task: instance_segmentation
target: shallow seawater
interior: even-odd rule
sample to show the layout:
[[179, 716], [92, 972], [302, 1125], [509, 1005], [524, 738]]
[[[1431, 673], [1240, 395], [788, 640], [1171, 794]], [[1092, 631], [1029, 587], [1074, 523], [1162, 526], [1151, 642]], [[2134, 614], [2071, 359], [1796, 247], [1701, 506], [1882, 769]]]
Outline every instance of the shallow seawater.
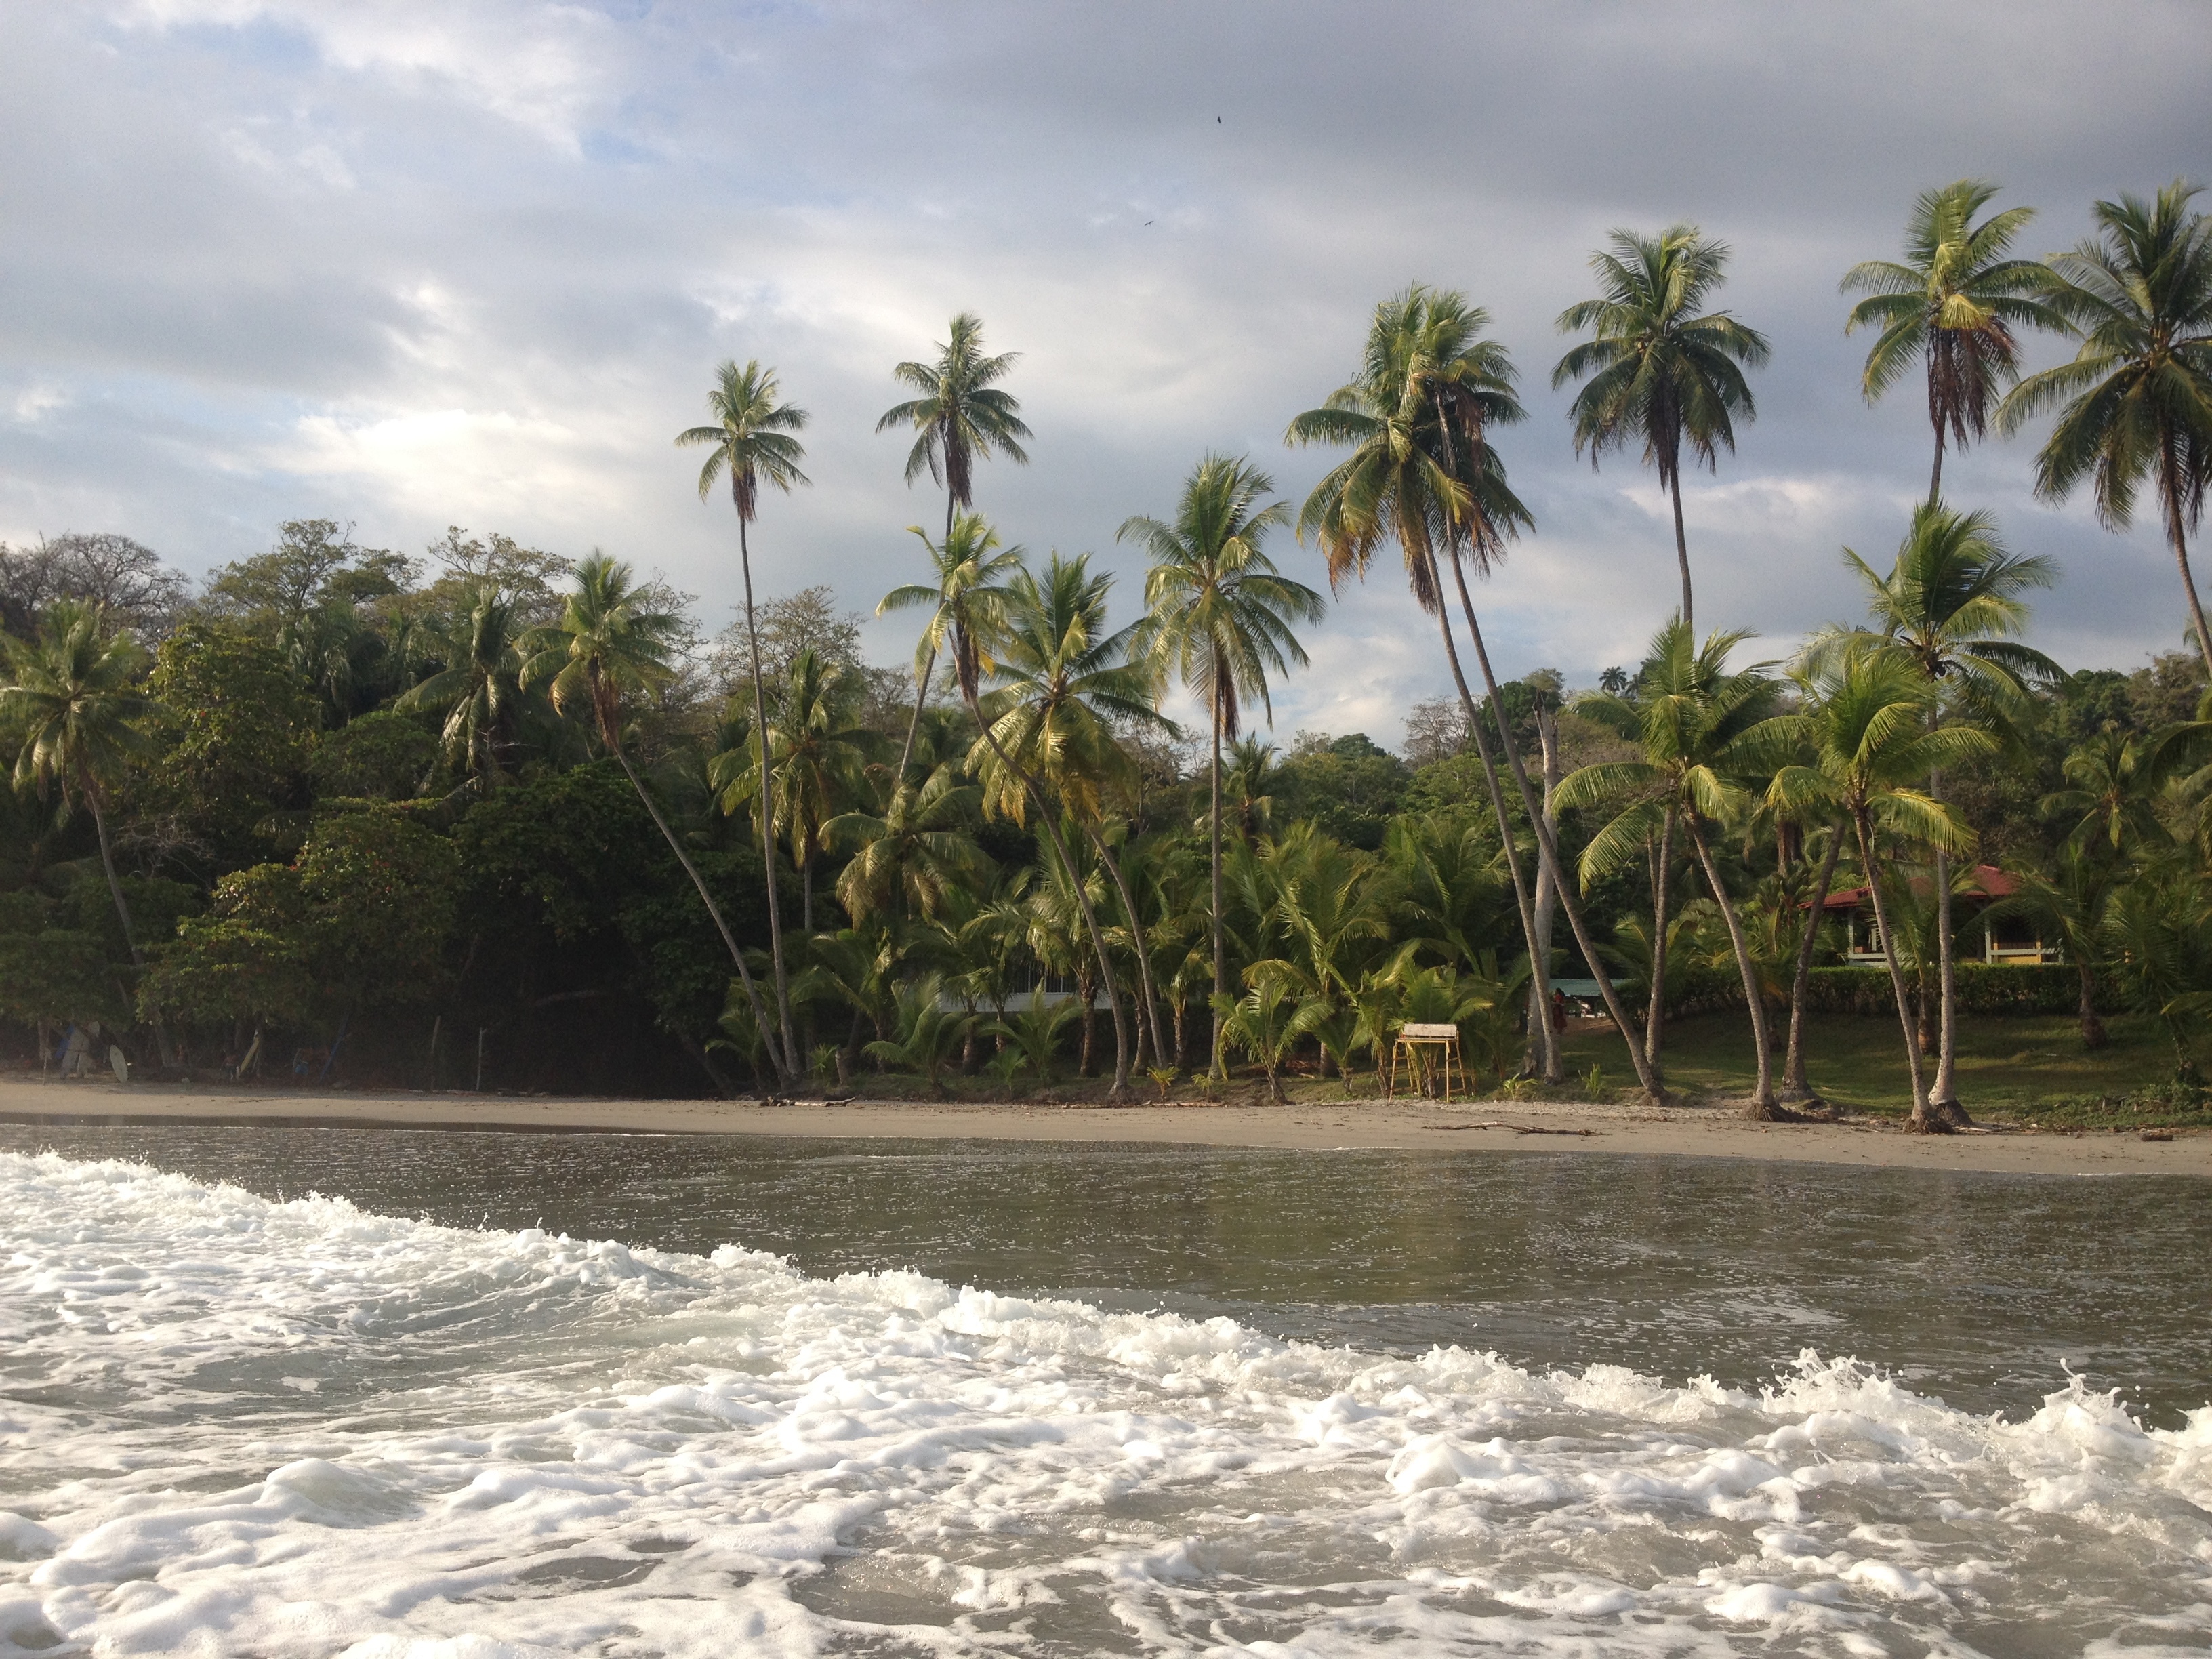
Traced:
[[533, 1654], [2160, 1654], [2212, 1647], [2212, 1337], [2203, 1310], [2209, 1195], [2190, 1182], [2045, 1180], [1591, 1157], [1311, 1153], [310, 1130], [0, 1130], [0, 1650], [483, 1659]]

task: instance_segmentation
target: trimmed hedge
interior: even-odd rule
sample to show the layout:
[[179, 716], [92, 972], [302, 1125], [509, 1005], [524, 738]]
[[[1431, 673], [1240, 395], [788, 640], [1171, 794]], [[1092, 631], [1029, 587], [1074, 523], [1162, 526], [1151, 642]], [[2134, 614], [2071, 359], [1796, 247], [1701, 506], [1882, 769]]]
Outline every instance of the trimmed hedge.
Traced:
[[[1958, 1006], [1962, 1014], [1971, 1016], [2070, 1015], [2078, 1012], [2080, 990], [2077, 969], [2068, 964], [1994, 964], [1971, 961], [1954, 963]], [[1810, 975], [1808, 1004], [1812, 1012], [1893, 1018], [1894, 1010], [1887, 969], [1880, 964], [1814, 968]], [[1725, 970], [1698, 967], [1686, 975], [1669, 1006], [1669, 1017], [1742, 1007], [1741, 980], [1732, 967]], [[2104, 994], [2099, 995], [2100, 1012], [2113, 1012]], [[1909, 995], [1914, 984], [1908, 970], [1906, 984]]]

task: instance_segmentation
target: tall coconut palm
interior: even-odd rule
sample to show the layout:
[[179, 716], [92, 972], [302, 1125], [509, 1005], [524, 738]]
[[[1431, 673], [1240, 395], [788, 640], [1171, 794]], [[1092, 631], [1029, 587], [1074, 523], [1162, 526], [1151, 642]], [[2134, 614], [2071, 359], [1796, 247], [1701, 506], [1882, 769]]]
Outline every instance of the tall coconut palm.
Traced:
[[1692, 594], [1680, 483], [1682, 449], [1714, 471], [1719, 448], [1735, 449], [1735, 423], [1755, 418], [1754, 399], [1742, 370], [1764, 365], [1771, 352], [1764, 337], [1726, 312], [1700, 310], [1723, 283], [1729, 249], [1689, 224], [1677, 224], [1654, 236], [1620, 229], [1589, 260], [1601, 291], [1560, 313], [1557, 325], [1562, 333], [1589, 330], [1592, 337], [1565, 353], [1553, 370], [1553, 386], [1585, 380], [1570, 410], [1577, 455], [1587, 450], [1595, 466], [1602, 453], [1637, 439], [1671, 501], [1681, 586], [1681, 620], [1694, 627]]
[[1027, 790], [991, 763], [1006, 757], [1023, 778], [1035, 780], [1059, 800], [1090, 842], [1120, 900], [1133, 946], [1137, 988], [1158, 1064], [1166, 1059], [1165, 1027], [1154, 992], [1141, 913], [1103, 830], [1106, 788], [1131, 776], [1134, 769], [1115, 738], [1114, 726], [1173, 733], [1175, 728], [1153, 708], [1152, 674], [1132, 653], [1137, 644], [1135, 627], [1114, 631], [1107, 622], [1111, 576], [1091, 573], [1086, 555], [1070, 559], [1054, 554], [1042, 574], [1020, 569], [1006, 585], [993, 645], [992, 690], [980, 706], [993, 724], [988, 744], [979, 743], [970, 769], [984, 775], [988, 801], [1019, 821]]
[[1752, 1023], [1758, 1077], [1746, 1114], [1756, 1121], [1786, 1121], [1776, 1100], [1770, 1040], [1759, 978], [1749, 951], [1742, 921], [1713, 860], [1709, 830], [1739, 816], [1748, 803], [1742, 779], [1758, 768], [1759, 728], [1772, 708], [1775, 686], [1758, 668], [1730, 672], [1727, 659], [1748, 635], [1741, 632], [1713, 634], [1700, 647], [1678, 618], [1655, 635], [1634, 704], [1601, 693], [1578, 702], [1577, 710], [1634, 737], [1644, 758], [1589, 765], [1564, 779], [1555, 797], [1564, 810], [1627, 796], [1630, 804], [1593, 836], [1580, 861], [1585, 884], [1641, 856], [1661, 816], [1674, 818], [1685, 827], [1728, 931]]
[[1020, 548], [1002, 548], [995, 533], [979, 514], [956, 514], [951, 530], [940, 543], [932, 543], [920, 526], [908, 526], [927, 550], [938, 579], [934, 586], [915, 584], [894, 589], [879, 603], [878, 612], [925, 605], [932, 610], [916, 653], [918, 661], [926, 652], [949, 653], [954, 682], [1004, 780], [1011, 779], [1022, 793], [1074, 898], [1097, 960], [1117, 1036], [1117, 1068], [1110, 1097], [1118, 1101], [1127, 1096], [1129, 1060], [1127, 1020], [1113, 977], [1111, 957], [1091, 896], [1072, 858], [1042, 781], [1012, 760], [981, 705], [984, 678], [995, 670], [994, 653], [1006, 628], [1008, 589], [1024, 569]]
[[512, 598], [489, 583], [477, 589], [467, 612], [455, 619], [448, 640], [448, 665], [403, 693], [393, 704], [399, 710], [445, 710], [441, 741], [448, 762], [460, 766], [485, 793], [497, 788], [514, 747], [515, 726], [523, 702], [520, 615]]
[[880, 914], [902, 897], [915, 915], [933, 917], [957, 890], [981, 880], [990, 863], [969, 831], [971, 816], [980, 803], [980, 790], [962, 782], [953, 765], [939, 764], [919, 787], [893, 787], [880, 812], [856, 807], [836, 817], [823, 827], [827, 843], [852, 854], [837, 881], [838, 899], [855, 919]]
[[1929, 415], [1936, 438], [1929, 501], [1939, 501], [1945, 448], [1982, 438], [2001, 395], [2019, 375], [2018, 328], [2066, 331], [2066, 319], [2041, 297], [2052, 283], [2050, 269], [2039, 262], [2004, 257], [2034, 209], [2006, 209], [1976, 225], [1972, 218], [1996, 197], [2000, 185], [1972, 178], [1920, 193], [1907, 222], [1904, 259], [1863, 261], [1844, 276], [1839, 290], [1867, 294], [1850, 312], [1845, 333], [1866, 327], [1879, 331], [1863, 369], [1863, 393], [1871, 404], [1919, 362], [1924, 370]]
[[33, 641], [4, 641], [9, 683], [0, 688], [0, 716], [24, 734], [13, 771], [16, 787], [56, 788], [64, 807], [81, 799], [93, 817], [104, 872], [125, 944], [135, 965], [144, 964], [114, 860], [106, 811], [112, 791], [131, 757], [150, 754], [155, 745], [140, 726], [155, 706], [135, 689], [146, 660], [143, 650], [128, 632], [106, 632], [100, 609], [69, 599], [49, 605]]
[[[681, 620], [672, 613], [652, 610], [628, 565], [596, 552], [579, 563], [559, 621], [525, 635], [521, 685], [546, 684], [556, 711], [587, 716], [606, 751], [616, 759], [700, 896], [724, 941], [744, 988], [759, 1032], [772, 1039], [773, 1030], [744, 957], [703, 878], [630, 762], [623, 741], [624, 695], [661, 683], [673, 672], [670, 657]], [[792, 1047], [766, 1042], [775, 1068], [787, 1083], [802, 1075], [792, 1063]]]
[[[1522, 418], [1510, 361], [1499, 343], [1482, 337], [1488, 315], [1458, 295], [1415, 285], [1376, 307], [1357, 377], [1289, 424], [1286, 442], [1348, 445], [1352, 453], [1321, 479], [1301, 510], [1297, 532], [1318, 541], [1334, 592], [1353, 576], [1363, 580], [1377, 551], [1395, 541], [1415, 602], [1437, 618], [1445, 654], [1478, 754], [1507, 860], [1533, 972], [1540, 984], [1547, 980], [1548, 951], [1537, 939], [1530, 883], [1523, 872], [1486, 728], [1462, 669], [1443, 592], [1438, 559], [1448, 556], [1460, 576], [1459, 556], [1483, 526], [1486, 549], [1531, 518], [1510, 489], [1486, 444], [1447, 446], [1448, 410], [1474, 428]], [[1555, 1042], [1547, 1024], [1541, 1033], [1547, 1072], [1557, 1069]]]
[[[2057, 569], [2047, 558], [2012, 555], [2002, 544], [1993, 519], [1985, 513], [1958, 513], [1932, 502], [1918, 507], [1889, 573], [1881, 574], [1848, 548], [1844, 556], [1861, 580], [1870, 609], [1870, 629], [1819, 637], [1814, 650], [1853, 649], [1868, 643], [1906, 658], [1939, 694], [1933, 717], [2007, 729], [2027, 713], [2027, 686], [2057, 684], [2063, 673], [2047, 656], [2018, 641], [2030, 617], [2024, 594], [2054, 581]], [[1967, 1120], [1955, 1093], [1956, 1003], [1949, 848], [1937, 842], [1934, 879], [1940, 1009], [1937, 1072], [1929, 1093], [1933, 1109], [1960, 1125]], [[1928, 791], [1941, 799], [1941, 776], [1930, 775]]]
[[2130, 194], [2094, 207], [2100, 234], [2049, 262], [2062, 280], [2050, 301], [2083, 336], [2074, 361], [2021, 380], [1998, 410], [1999, 426], [2008, 431], [2045, 409], [2059, 410], [2052, 432], [2037, 457], [2037, 493], [2046, 501], [2061, 501], [2088, 479], [2101, 521], [2117, 532], [2130, 523], [2137, 486], [2148, 477], [2153, 482], [2202, 656], [2212, 672], [2212, 637], [2191, 573], [2185, 533], [2197, 526], [2212, 469], [2212, 223], [2189, 207], [2198, 189], [2177, 179], [2148, 202]]
[[1774, 773], [1768, 792], [1776, 806], [1796, 812], [1830, 808], [1846, 815], [1854, 830], [1863, 876], [1873, 905], [1905, 1048], [1913, 1101], [1907, 1127], [1920, 1133], [1951, 1133], [1954, 1124], [1931, 1111], [1883, 883], [1885, 863], [1877, 854], [1881, 830], [1960, 852], [1972, 844], [1970, 834], [1952, 811], [1916, 787], [1932, 772], [1993, 751], [1996, 739], [1976, 727], [1933, 724], [1936, 690], [1911, 661], [1897, 653], [1864, 652], [1843, 655], [1808, 682], [1817, 693], [1808, 706], [1764, 723], [1766, 738], [1779, 750], [1802, 744], [1814, 758], [1782, 765]]
[[[1326, 611], [1317, 592], [1283, 574], [1261, 548], [1265, 535], [1289, 520], [1285, 503], [1260, 504], [1274, 489], [1271, 479], [1243, 459], [1210, 454], [1187, 479], [1173, 523], [1137, 515], [1122, 523], [1116, 540], [1136, 540], [1150, 559], [1139, 647], [1160, 675], [1175, 674], [1207, 707], [1211, 726], [1210, 801], [1212, 946], [1214, 997], [1227, 994], [1223, 923], [1222, 838], [1223, 744], [1238, 738], [1244, 704], [1255, 697], [1272, 725], [1269, 676], [1309, 660], [1291, 624], [1318, 623]], [[1216, 1007], [1212, 1076], [1224, 1076], [1219, 1011]]]
[[[995, 384], [1018, 362], [1019, 353], [984, 355], [981, 319], [970, 312], [956, 315], [933, 362], [902, 362], [892, 370], [895, 378], [921, 394], [887, 410], [878, 421], [877, 432], [906, 427], [917, 432], [904, 471], [909, 486], [924, 470], [946, 489], [945, 536], [950, 537], [956, 512], [972, 507], [973, 464], [995, 452], [1020, 465], [1029, 460], [1020, 441], [1034, 435], [1020, 417], [1020, 402]], [[933, 653], [920, 665], [916, 701], [895, 780], [903, 780], [935, 665]]]
[[[1487, 315], [1457, 295], [1415, 288], [1377, 307], [1358, 378], [1291, 423], [1288, 441], [1350, 443], [1354, 452], [1317, 484], [1300, 515], [1299, 533], [1315, 532], [1328, 562], [1333, 588], [1365, 570], [1382, 544], [1398, 543], [1416, 600], [1436, 615], [1497, 818], [1535, 985], [1548, 1001], [1548, 943], [1537, 935], [1530, 885], [1523, 874], [1486, 732], [1462, 672], [1442, 596], [1438, 556], [1448, 556], [1491, 704], [1503, 705], [1464, 580], [1464, 563], [1472, 559], [1482, 571], [1530, 517], [1506, 484], [1503, 466], [1485, 438], [1487, 425], [1521, 419], [1510, 362], [1500, 345], [1481, 338]], [[1507, 723], [1497, 733], [1536, 836], [1540, 863], [1549, 867], [1577, 942], [1620, 1029], [1629, 1029], [1626, 1012], [1599, 957], [1577, 894], [1560, 876], [1558, 850]], [[1645, 1093], [1660, 1094], [1660, 1076], [1640, 1052], [1631, 1054]], [[1556, 1036], [1547, 1021], [1540, 1030], [1547, 1077], [1560, 1071]]]
[[[754, 360], [741, 368], [732, 361], [722, 362], [707, 401], [713, 423], [686, 429], [675, 441], [678, 446], [706, 446], [710, 450], [698, 478], [699, 496], [705, 501], [718, 481], [726, 477], [738, 519], [741, 563], [757, 732], [769, 728], [749, 550], [748, 526], [756, 519], [763, 483], [787, 493], [808, 481], [799, 466], [805, 450], [794, 434], [807, 424], [807, 412], [781, 401], [776, 374]], [[783, 1075], [793, 1081], [801, 1076], [793, 1026], [777, 890], [773, 826], [777, 820], [773, 775], [765, 781], [761, 826]]]

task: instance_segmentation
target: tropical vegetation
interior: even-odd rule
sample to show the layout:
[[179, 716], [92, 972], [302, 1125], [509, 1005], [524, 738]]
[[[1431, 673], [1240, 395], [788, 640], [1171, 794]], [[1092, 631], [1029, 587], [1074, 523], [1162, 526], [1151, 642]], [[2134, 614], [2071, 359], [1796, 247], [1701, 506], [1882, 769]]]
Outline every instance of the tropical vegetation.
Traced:
[[[1453, 1027], [1474, 1087], [1589, 1092], [1721, 1090], [1753, 1119], [1886, 1107], [1930, 1133], [2022, 1104], [1990, 1068], [2007, 1030], [2069, 1032], [2066, 1073], [2203, 1103], [2200, 1034], [2212, 1001], [2212, 652], [2188, 560], [2212, 463], [2212, 235], [2186, 185], [2097, 204], [2095, 238], [2044, 261], [2014, 252], [2029, 216], [1966, 179], [1923, 193], [1907, 216], [1903, 258], [1855, 265], [1843, 328], [1875, 335], [1860, 383], [1869, 402], [1919, 373], [1935, 444], [1928, 496], [1899, 513], [1893, 555], [1842, 554], [1863, 609], [1796, 643], [1696, 625], [1682, 475], [1743, 439], [1767, 340], [1716, 303], [1729, 251], [1695, 226], [1615, 233], [1592, 261], [1599, 292], [1561, 313], [1571, 448], [1592, 459], [1634, 442], [1667, 492], [1681, 596], [1643, 655], [1576, 690], [1549, 669], [1502, 678], [1484, 631], [1484, 585], [1539, 528], [1500, 441], [1528, 422], [1512, 354], [1463, 293], [1410, 284], [1344, 340], [1347, 377], [1285, 423], [1285, 441], [1328, 453], [1320, 483], [1293, 501], [1252, 455], [1209, 453], [1121, 526], [1144, 575], [1124, 584], [1101, 558], [1008, 546], [974, 500], [981, 461], [1029, 459], [1013, 353], [989, 355], [973, 313], [891, 378], [911, 395], [881, 417], [946, 497], [873, 608], [912, 664], [871, 663], [862, 616], [825, 587], [763, 594], [751, 560], [766, 500], [805, 484], [803, 412], [767, 364], [723, 362], [709, 389], [698, 491], [736, 507], [738, 620], [708, 638], [692, 596], [605, 551], [569, 557], [456, 528], [418, 557], [362, 545], [335, 520], [303, 519], [195, 586], [126, 537], [70, 536], [0, 553], [0, 731], [14, 768], [0, 801], [0, 1032], [50, 1066], [73, 1026], [170, 1075], [390, 1086], [794, 1097], [863, 1091], [1133, 1098], [1135, 1090], [1352, 1095], [1445, 1086], [1442, 1070], [1395, 1052], [1407, 1024]], [[2037, 487], [2056, 502], [2087, 482], [2106, 524], [2124, 528], [2142, 486], [2154, 489], [2196, 647], [2133, 669], [2069, 670], [2027, 642], [2051, 564], [2016, 552], [1993, 514], [1943, 495], [1945, 455], [2046, 415]], [[1403, 734], [1268, 731], [1330, 603], [1393, 555], [1434, 634], [1441, 698], [1406, 710]], [[2028, 341], [2067, 340], [2071, 360], [2033, 370]]]

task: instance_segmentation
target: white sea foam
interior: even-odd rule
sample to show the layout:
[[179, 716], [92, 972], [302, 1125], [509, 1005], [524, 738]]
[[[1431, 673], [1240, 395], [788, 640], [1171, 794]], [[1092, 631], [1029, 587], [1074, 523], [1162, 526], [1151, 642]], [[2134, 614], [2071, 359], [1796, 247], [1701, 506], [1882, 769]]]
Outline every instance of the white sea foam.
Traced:
[[1540, 1375], [1456, 1347], [1406, 1360], [1268, 1340], [1235, 1324], [1009, 1297], [896, 1272], [818, 1279], [733, 1246], [703, 1259], [527, 1232], [496, 1236], [366, 1214], [339, 1199], [275, 1202], [133, 1165], [0, 1154], [0, 1651], [476, 1659], [560, 1654], [1127, 1652], [1324, 1656], [1384, 1650], [1550, 1654], [2185, 1652], [2212, 1641], [2212, 1409], [2160, 1432], [2075, 1382], [2022, 1423], [1961, 1415], [1856, 1363], [1812, 1357], [1763, 1393], [1663, 1382], [1612, 1366]]

